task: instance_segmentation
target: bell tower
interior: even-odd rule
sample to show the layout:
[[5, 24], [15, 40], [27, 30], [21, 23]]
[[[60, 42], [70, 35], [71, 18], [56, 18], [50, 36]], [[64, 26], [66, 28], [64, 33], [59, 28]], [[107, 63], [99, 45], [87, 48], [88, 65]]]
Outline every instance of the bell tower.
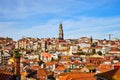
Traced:
[[59, 28], [59, 40], [63, 40], [64, 38], [63, 30], [62, 23], [60, 23]]

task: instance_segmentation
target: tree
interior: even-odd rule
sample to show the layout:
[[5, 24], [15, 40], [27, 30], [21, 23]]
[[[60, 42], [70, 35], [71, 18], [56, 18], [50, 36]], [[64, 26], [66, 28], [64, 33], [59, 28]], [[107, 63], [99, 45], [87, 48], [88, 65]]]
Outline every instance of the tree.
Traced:
[[18, 58], [23, 54], [20, 53], [20, 49], [14, 49], [13, 52], [13, 57]]
[[55, 60], [54, 59], [52, 56], [51, 62]]
[[98, 51], [97, 54], [102, 55], [102, 52], [100, 51]]
[[83, 52], [78, 52], [80, 56], [81, 55], [85, 55], [85, 53]]
[[71, 53], [74, 55], [85, 55], [85, 53], [83, 52], [79, 52], [75, 53]]
[[91, 35], [90, 40], [91, 45], [93, 43], [93, 39]]
[[96, 54], [96, 50], [94, 49], [92, 49], [92, 54]]

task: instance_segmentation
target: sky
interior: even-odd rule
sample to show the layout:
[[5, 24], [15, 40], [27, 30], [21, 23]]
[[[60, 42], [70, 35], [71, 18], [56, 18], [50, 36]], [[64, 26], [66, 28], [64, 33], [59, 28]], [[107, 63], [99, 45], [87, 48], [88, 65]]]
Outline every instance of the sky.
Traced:
[[95, 39], [109, 39], [109, 34], [112, 34], [112, 38], [119, 38], [120, 40], [120, 0], [0, 0], [0, 37], [10, 37], [14, 39], [14, 40], [18, 40], [22, 38], [23, 37], [44, 38], [51, 38], [55, 37], [56, 38], [58, 37], [59, 25], [61, 22], [63, 26], [64, 36], [65, 39], [77, 39], [81, 37], [91, 37], [91, 36]]

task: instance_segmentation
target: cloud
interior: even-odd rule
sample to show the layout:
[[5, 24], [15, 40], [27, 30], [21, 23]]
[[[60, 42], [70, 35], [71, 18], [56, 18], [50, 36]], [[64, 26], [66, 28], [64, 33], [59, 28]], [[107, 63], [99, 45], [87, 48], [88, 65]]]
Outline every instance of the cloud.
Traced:
[[1, 1], [0, 6], [1, 4], [0, 9], [0, 17], [3, 18], [9, 19], [16, 18], [28, 18], [30, 16], [37, 15], [41, 16], [39, 15], [49, 14], [53, 14], [59, 16], [70, 16], [75, 13], [83, 13], [85, 11], [98, 8], [99, 7], [100, 7], [108, 2], [108, 0], [101, 0], [103, 1], [99, 0], [95, 1], [96, 0], [90, 0], [92, 1], [87, 0], [83, 1], [85, 0], [67, 0], [63, 1], [53, 0], [11, 0], [13, 1], [7, 0], [1, 0], [0, 3]]
[[70, 20], [66, 21], [63, 23], [66, 35], [64, 36], [71, 38], [78, 38], [82, 36], [89, 36], [87, 37], [94, 36], [92, 37], [97, 38], [101, 39], [99, 38], [103, 39], [108, 37], [106, 36], [111, 33], [112, 34], [114, 34], [114, 37], [119, 31], [120, 22], [119, 24], [120, 17], [111, 17], [101, 18], [85, 17], [80, 17], [76, 20], [78, 21]]
[[109, 17], [101, 16], [95, 17], [91, 16], [87, 16], [84, 14], [90, 14], [90, 12], [96, 14], [98, 14], [93, 11], [105, 11], [100, 9], [105, 9], [105, 10], [112, 7], [111, 6], [114, 1], [106, 0], [63, 0], [65, 1], [57, 0], [11, 0], [0, 0], [0, 35], [3, 36], [8, 36], [13, 38], [16, 40], [20, 39], [23, 36], [38, 37], [42, 38], [43, 37], [58, 37], [58, 29], [60, 21], [63, 23], [63, 27], [65, 36], [65, 38], [78, 38], [82, 36], [88, 36], [88, 37], [92, 36], [95, 38], [100, 38], [102, 39], [107, 38], [107, 34], [115, 34], [112, 36], [119, 37], [119, 30], [120, 22], [119, 24], [120, 18], [119, 16], [113, 17], [115, 16], [107, 16]]
[[[75, 20], [64, 20], [63, 18], [62, 22], [64, 31], [64, 34], [65, 38], [79, 38], [83, 36], [87, 36], [88, 37], [93, 36], [93, 38], [104, 39], [108, 39], [108, 34], [113, 34], [113, 37], [118, 37], [118, 38], [120, 37], [119, 30], [120, 22], [119, 24], [120, 18], [120, 17], [114, 17], [98, 18], [91, 17], [79, 16], [81, 17], [77, 17], [77, 21]], [[52, 19], [54, 20], [49, 20], [47, 23], [34, 25], [29, 27], [23, 28], [19, 28], [19, 29], [12, 26], [17, 26], [15, 25], [19, 23], [10, 22], [6, 22], [0, 23], [0, 26], [4, 25], [5, 26], [4, 24], [8, 24], [6, 26], [7, 28], [0, 27], [0, 31], [3, 36], [9, 36], [15, 39], [16, 40], [20, 39], [22, 36], [29, 37], [33, 37], [46, 38], [51, 37], [49, 38], [55, 37], [57, 38], [58, 37], [58, 33], [60, 21], [59, 19]], [[11, 27], [8, 25], [12, 25]]]

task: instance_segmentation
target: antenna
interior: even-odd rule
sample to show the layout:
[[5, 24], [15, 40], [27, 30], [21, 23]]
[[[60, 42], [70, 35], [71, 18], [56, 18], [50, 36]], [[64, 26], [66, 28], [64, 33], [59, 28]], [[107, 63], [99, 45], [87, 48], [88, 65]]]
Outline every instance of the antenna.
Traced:
[[111, 36], [114, 34], [108, 34], [109, 38], [109, 40], [111, 40]]

